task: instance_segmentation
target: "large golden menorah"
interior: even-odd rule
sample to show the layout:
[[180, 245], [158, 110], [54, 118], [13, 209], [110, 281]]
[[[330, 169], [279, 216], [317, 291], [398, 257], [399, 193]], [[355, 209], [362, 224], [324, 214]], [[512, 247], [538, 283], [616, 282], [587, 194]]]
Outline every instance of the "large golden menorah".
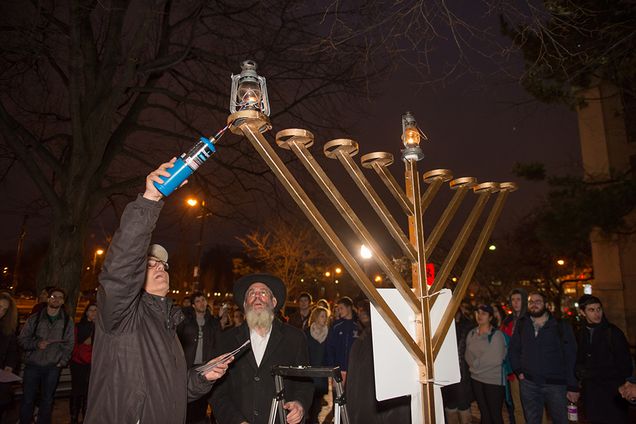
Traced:
[[[368, 153], [361, 158], [362, 167], [374, 170], [403, 209], [408, 219], [409, 236], [405, 235], [385, 204], [352, 158], [358, 153], [358, 143], [349, 139], [333, 139], [324, 145], [323, 151], [327, 158], [338, 160], [366, 198], [404, 254], [412, 262], [412, 281], [409, 285], [308, 149], [315, 143], [313, 133], [302, 129], [286, 129], [276, 133], [276, 143], [280, 148], [292, 150], [363, 244], [369, 247], [375, 260], [416, 316], [417, 329], [415, 340], [387, 304], [356, 259], [315, 205], [263, 135], [272, 127], [267, 116], [256, 110], [243, 110], [229, 115], [228, 122], [231, 131], [248, 139], [341, 262], [419, 367], [423, 417], [413, 417], [413, 422], [435, 423], [435, 406], [433, 390], [434, 373], [433, 364], [471, 280], [500, 214], [508, 194], [517, 188], [512, 182], [500, 183], [489, 182], [478, 184], [474, 177], [452, 179], [450, 171], [443, 169], [429, 171], [423, 174], [423, 180], [429, 187], [421, 194], [419, 173], [417, 167], [418, 155], [404, 155], [406, 189], [401, 188], [387, 168], [393, 163], [393, 155], [385, 152]], [[436, 331], [432, 334], [430, 312], [439, 291], [444, 285], [484, 211], [490, 197], [496, 193], [496, 197], [458, 281]], [[426, 283], [426, 259], [433, 251], [469, 191], [475, 193], [477, 200], [430, 287]], [[443, 184], [448, 182], [455, 193], [425, 241], [423, 215]]]

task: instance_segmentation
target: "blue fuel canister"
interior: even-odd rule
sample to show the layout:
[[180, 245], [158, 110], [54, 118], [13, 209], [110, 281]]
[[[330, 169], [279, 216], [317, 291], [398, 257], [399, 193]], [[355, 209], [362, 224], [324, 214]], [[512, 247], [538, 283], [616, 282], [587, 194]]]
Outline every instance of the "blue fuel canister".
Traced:
[[175, 190], [216, 151], [214, 144], [215, 138], [209, 138], [201, 137], [198, 143], [193, 146], [187, 153], [183, 153], [175, 162], [173, 167], [168, 169], [169, 177], [161, 177], [163, 183], [159, 184], [155, 182], [155, 186], [166, 198]]

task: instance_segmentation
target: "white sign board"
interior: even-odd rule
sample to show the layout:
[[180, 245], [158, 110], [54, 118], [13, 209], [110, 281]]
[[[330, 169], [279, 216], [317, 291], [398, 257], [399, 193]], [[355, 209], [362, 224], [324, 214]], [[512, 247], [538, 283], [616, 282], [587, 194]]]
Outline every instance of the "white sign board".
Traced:
[[[407, 395], [411, 395], [411, 412], [413, 424], [423, 424], [423, 417], [421, 397], [421, 386], [417, 364], [372, 304], [371, 309], [371, 320], [373, 337], [374, 370], [376, 385], [376, 396], [379, 401]], [[453, 320], [434, 365], [435, 399], [436, 423], [444, 424], [444, 413], [440, 387], [460, 382], [460, 375], [455, 325]], [[410, 334], [415, 340], [415, 314], [396, 289], [378, 289], [379, 293]], [[440, 293], [431, 311], [431, 329], [433, 335], [452, 296], [452, 292], [444, 288]]]

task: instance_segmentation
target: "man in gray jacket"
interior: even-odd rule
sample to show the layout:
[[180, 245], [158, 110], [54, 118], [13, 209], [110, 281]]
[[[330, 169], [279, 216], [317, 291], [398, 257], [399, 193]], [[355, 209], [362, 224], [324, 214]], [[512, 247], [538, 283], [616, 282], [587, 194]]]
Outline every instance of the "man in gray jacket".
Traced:
[[97, 295], [98, 314], [96, 324], [86, 423], [123, 424], [176, 424], [185, 422], [187, 401], [196, 399], [210, 391], [213, 381], [221, 377], [227, 369], [227, 363], [221, 363], [203, 376], [193, 370], [187, 370], [185, 357], [176, 333], [177, 326], [183, 318], [182, 309], [166, 296], [169, 290], [168, 252], [159, 245], [149, 246], [152, 233], [163, 205], [162, 196], [153, 183], [162, 181], [160, 176], [169, 176], [165, 169], [173, 167], [174, 159], [147, 175], [145, 193], [128, 205], [122, 214], [120, 226], [113, 238], [99, 278], [100, 284]]
[[64, 310], [65, 292], [58, 288], [51, 288], [48, 293], [47, 306], [29, 317], [18, 338], [18, 343], [25, 353], [25, 366], [23, 376], [23, 397], [20, 409], [20, 424], [28, 424], [32, 422], [35, 399], [39, 388], [41, 387], [38, 418], [38, 423], [50, 423], [54, 396], [58, 383], [61, 368], [65, 366], [71, 357], [74, 341], [73, 321]]

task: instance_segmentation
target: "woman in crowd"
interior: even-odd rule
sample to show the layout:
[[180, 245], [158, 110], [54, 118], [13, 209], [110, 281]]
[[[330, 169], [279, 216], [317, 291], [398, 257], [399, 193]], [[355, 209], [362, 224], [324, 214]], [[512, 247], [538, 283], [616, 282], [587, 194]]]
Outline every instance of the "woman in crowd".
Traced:
[[503, 309], [500, 304], [496, 303], [491, 303], [491, 307], [493, 308], [493, 320], [492, 325], [496, 328], [501, 329], [502, 324], [505, 316], [505, 311], [504, 313]]
[[[17, 371], [18, 361], [19, 358], [16, 332], [18, 320], [17, 308], [14, 299], [5, 291], [0, 294], [0, 369], [9, 372]], [[3, 419], [4, 412], [10, 407], [12, 400], [12, 394], [11, 383], [0, 383], [0, 422], [4, 422]]]
[[[329, 318], [329, 311], [323, 307], [319, 306], [312, 310], [309, 320], [309, 326], [305, 331], [307, 338], [310, 366], [323, 366], [324, 364], [326, 341], [329, 330], [328, 322]], [[308, 424], [314, 424], [318, 423], [318, 416], [322, 407], [322, 400], [324, 396], [328, 391], [328, 387], [327, 378], [314, 378], [314, 396], [312, 405], [308, 412]]]
[[221, 306], [219, 313], [219, 322], [221, 330], [224, 331], [229, 329], [234, 328], [234, 324], [232, 316], [232, 309], [230, 305], [224, 302]]
[[234, 327], [240, 327], [245, 320], [245, 318], [243, 312], [237, 308], [238, 309], [233, 310], [232, 316], [233, 324]]
[[75, 338], [74, 347], [70, 363], [71, 378], [71, 396], [69, 401], [71, 420], [71, 424], [75, 424], [79, 422], [80, 412], [83, 418], [86, 411], [87, 397], [91, 367], [92, 351], [92, 347], [95, 330], [95, 326], [94, 321], [97, 314], [97, 307], [95, 303], [91, 302], [87, 306], [80, 321], [75, 327]]
[[506, 344], [504, 334], [493, 325], [494, 311], [491, 305], [480, 305], [477, 310], [476, 317], [478, 327], [469, 332], [466, 341], [466, 349], [465, 358], [470, 370], [472, 390], [481, 412], [481, 424], [503, 424], [502, 408], [505, 396], [505, 376], [503, 372], [503, 363], [506, 356]]

